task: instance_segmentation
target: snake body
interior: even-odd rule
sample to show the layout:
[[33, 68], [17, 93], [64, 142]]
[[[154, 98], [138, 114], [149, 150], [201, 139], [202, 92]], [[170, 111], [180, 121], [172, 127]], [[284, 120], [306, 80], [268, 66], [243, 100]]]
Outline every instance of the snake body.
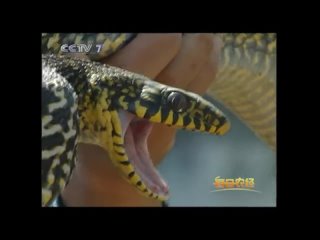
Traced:
[[[156, 172], [152, 171], [145, 141], [152, 127], [152, 122], [159, 123], [195, 131], [199, 131], [221, 135], [225, 134], [230, 129], [230, 124], [224, 114], [211, 103], [196, 94], [161, 84], [141, 75], [129, 72], [119, 68], [105, 65], [94, 61], [108, 56], [123, 46], [136, 35], [132, 34], [43, 34], [42, 39], [42, 192], [42, 206], [50, 205], [53, 200], [62, 190], [68, 181], [76, 160], [77, 143], [81, 142], [99, 145], [107, 151], [111, 160], [119, 168], [125, 179], [135, 186], [145, 196], [163, 201], [168, 198], [168, 189]], [[259, 92], [274, 90], [275, 81], [272, 82], [274, 70], [272, 54], [275, 54], [272, 45], [276, 38], [268, 34], [269, 39], [264, 46], [251, 44], [252, 38], [258, 43], [266, 36], [259, 37], [235, 34], [223, 35], [224, 45], [222, 52], [221, 70], [218, 75], [218, 79], [207, 93], [221, 101], [242, 119], [260, 136], [273, 146], [275, 142], [274, 117], [275, 106], [267, 107], [268, 97], [272, 98], [272, 93], [260, 101]], [[61, 46], [66, 43], [80, 43], [91, 42], [94, 46], [100, 43], [103, 47], [99, 53], [93, 52], [88, 53], [90, 60], [79, 59], [68, 55], [61, 56], [60, 51]], [[244, 79], [250, 76], [250, 84], [246, 83], [240, 86], [235, 82], [237, 78]], [[261, 65], [249, 63], [261, 49], [262, 54], [256, 57]], [[240, 99], [241, 103], [233, 102], [233, 94]], [[267, 120], [261, 119], [268, 115]], [[265, 62], [260, 59], [265, 56]], [[238, 89], [233, 88], [234, 83]], [[265, 52], [265, 46], [269, 51]]]
[[260, 33], [248, 34], [242, 33], [240, 34], [222, 34], [222, 39], [224, 44], [222, 49], [219, 70], [216, 79], [209, 89], [207, 93], [215, 99], [219, 101], [236, 115], [261, 139], [269, 145], [271, 149], [275, 150], [276, 146], [276, 60], [277, 54], [276, 33]]

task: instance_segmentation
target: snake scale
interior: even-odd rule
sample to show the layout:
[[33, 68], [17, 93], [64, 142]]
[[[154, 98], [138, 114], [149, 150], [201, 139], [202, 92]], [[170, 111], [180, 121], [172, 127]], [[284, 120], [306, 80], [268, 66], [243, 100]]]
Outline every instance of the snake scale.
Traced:
[[[141, 75], [111, 66], [101, 64], [99, 60], [112, 54], [134, 38], [136, 34], [113, 34], [109, 33], [93, 34], [42, 34], [42, 206], [48, 206], [63, 189], [69, 179], [76, 160], [77, 142], [97, 144], [108, 152], [110, 158], [128, 182], [134, 185], [139, 192], [145, 196], [163, 201], [168, 198], [168, 187], [153, 166], [145, 143], [152, 128], [152, 123], [160, 123], [188, 130], [204, 132], [212, 134], [223, 135], [230, 129], [230, 123], [223, 113], [210, 102], [196, 94], [161, 84]], [[241, 119], [260, 137], [274, 149], [276, 145], [275, 128], [276, 107], [275, 98], [276, 73], [275, 69], [276, 53], [276, 34], [221, 34], [224, 45], [221, 51], [220, 68], [217, 79], [206, 93], [221, 102]], [[94, 50], [88, 53], [89, 59], [82, 59], [72, 54], [61, 54], [62, 46], [91, 43]]]

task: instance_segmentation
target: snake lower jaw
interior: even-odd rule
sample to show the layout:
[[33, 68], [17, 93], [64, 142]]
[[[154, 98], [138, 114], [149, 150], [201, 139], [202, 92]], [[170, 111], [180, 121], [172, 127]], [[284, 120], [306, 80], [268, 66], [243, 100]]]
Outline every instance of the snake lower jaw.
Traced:
[[144, 119], [139, 118], [132, 114], [124, 111], [119, 111], [120, 119], [123, 132], [125, 150], [127, 155], [130, 162], [133, 166], [136, 174], [140, 177], [143, 183], [155, 194], [159, 196], [159, 198], [168, 199], [169, 189], [168, 185], [165, 181], [161, 176], [154, 165], [149, 153], [147, 140], [151, 132], [154, 124]]

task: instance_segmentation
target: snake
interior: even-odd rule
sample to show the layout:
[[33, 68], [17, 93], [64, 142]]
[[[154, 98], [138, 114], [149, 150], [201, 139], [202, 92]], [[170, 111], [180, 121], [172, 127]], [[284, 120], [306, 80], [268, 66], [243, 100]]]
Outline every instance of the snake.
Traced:
[[[127, 33], [101, 33], [97, 34], [83, 33], [42, 33], [42, 166], [41, 170], [42, 182], [42, 206], [49, 206], [68, 184], [77, 160], [77, 147], [79, 143], [95, 144], [103, 148], [126, 181], [133, 185], [139, 193], [149, 198], [165, 201], [170, 197], [168, 185], [153, 165], [147, 146], [147, 139], [155, 122], [186, 130], [224, 136], [230, 129], [231, 125], [227, 117], [216, 105], [197, 94], [181, 89], [162, 84], [140, 74], [134, 73], [118, 67], [103, 64], [100, 60], [113, 54], [134, 39], [137, 34]], [[207, 94], [223, 104], [242, 120], [247, 126], [274, 150], [276, 146], [275, 121], [275, 97], [276, 73], [275, 69], [276, 53], [276, 34], [219, 34], [223, 42], [217, 79], [208, 90]], [[87, 49], [85, 53], [75, 53], [81, 46]], [[88, 50], [89, 43], [92, 48]]]

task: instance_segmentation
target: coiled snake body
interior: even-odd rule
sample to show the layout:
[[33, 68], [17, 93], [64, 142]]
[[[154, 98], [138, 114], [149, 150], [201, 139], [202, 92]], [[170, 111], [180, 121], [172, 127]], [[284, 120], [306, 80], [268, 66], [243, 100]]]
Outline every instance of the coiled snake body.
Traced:
[[[131, 183], [144, 195], [162, 201], [168, 199], [168, 187], [153, 166], [146, 145], [146, 140], [152, 128], [152, 122], [193, 130], [222, 135], [229, 130], [230, 124], [224, 114], [211, 103], [196, 94], [161, 84], [145, 77], [119, 68], [104, 65], [94, 61], [111, 54], [122, 46], [134, 36], [133, 34], [43, 34], [42, 39], [42, 190], [42, 205], [47, 206], [61, 192], [68, 180], [75, 163], [77, 142], [81, 142], [99, 145], [107, 151], [111, 159], [126, 179]], [[254, 94], [259, 86], [263, 85], [261, 92], [266, 90], [271, 98], [270, 88], [274, 91], [275, 79], [272, 75], [275, 51], [271, 45], [275, 42], [275, 35], [261, 36], [237, 35], [223, 36], [224, 42], [222, 64], [229, 65], [220, 73], [220, 78], [209, 91], [210, 95], [221, 101], [247, 122], [251, 128], [275, 147], [274, 119], [268, 115], [268, 120], [261, 120], [261, 116], [275, 110], [273, 106], [251, 113], [261, 103], [264, 107], [269, 100], [254, 101], [255, 106], [250, 105], [250, 101], [243, 94], [240, 86], [242, 104], [234, 103], [232, 99], [233, 85], [237, 86], [237, 82], [230, 83], [230, 80], [223, 80], [224, 74], [232, 74], [242, 79], [251, 74], [252, 83], [243, 85], [250, 93], [251, 99], [255, 97], [259, 100], [261, 95]], [[67, 55], [61, 56], [60, 51], [63, 44], [89, 42], [101, 46], [101, 51], [89, 54], [91, 60], [82, 60]], [[258, 47], [253, 53], [245, 52], [253, 46], [247, 43], [253, 38], [257, 41], [264, 40], [265, 44], [260, 49], [262, 53], [257, 58], [257, 64], [250, 69], [250, 64], [240, 60], [245, 58], [254, 59], [256, 53], [260, 51]], [[235, 51], [237, 42], [242, 49], [240, 53]], [[261, 67], [262, 72], [257, 70], [260, 63], [266, 65]], [[263, 53], [266, 59], [266, 63], [261, 60]], [[265, 46], [270, 49], [265, 52]], [[265, 70], [268, 64], [270, 70]]]

